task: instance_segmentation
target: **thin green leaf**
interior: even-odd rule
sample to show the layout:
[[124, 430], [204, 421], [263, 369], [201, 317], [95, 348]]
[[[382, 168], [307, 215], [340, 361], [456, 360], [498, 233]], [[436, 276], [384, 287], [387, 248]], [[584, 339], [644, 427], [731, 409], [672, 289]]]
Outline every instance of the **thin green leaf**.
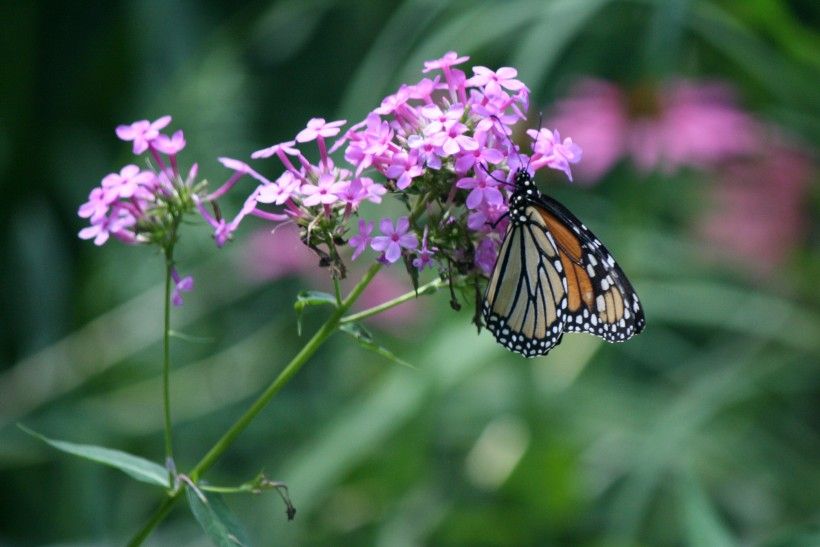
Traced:
[[247, 535], [241, 525], [225, 503], [221, 495], [211, 492], [207, 493], [187, 485], [186, 490], [186, 497], [190, 508], [195, 518], [211, 541], [219, 547], [227, 547], [246, 546], [250, 545]]
[[304, 309], [309, 306], [330, 305], [336, 307], [337, 303], [335, 296], [327, 293], [311, 290], [304, 290], [297, 295], [297, 299], [293, 306], [297, 314], [297, 332], [301, 337], [301, 320]]
[[61, 451], [118, 469], [139, 481], [160, 486], [164, 488], [169, 487], [168, 480], [168, 471], [161, 465], [137, 456], [121, 451], [94, 445], [78, 444], [48, 438], [18, 423], [19, 428], [30, 435], [37, 438]]
[[171, 330], [169, 333], [171, 337], [192, 343], [196, 343], [209, 344], [214, 342], [216, 338], [212, 337], [190, 335], [179, 331]]
[[712, 505], [694, 473], [688, 472], [681, 480], [681, 490], [685, 527], [688, 538], [688, 545], [710, 547], [730, 547], [736, 544], [729, 532]]
[[[531, 89], [538, 89], [544, 86], [552, 70], [567, 46], [583, 29], [590, 19], [609, 3], [609, 0], [561, 0], [555, 2], [543, 3], [528, 10], [526, 23], [531, 23], [527, 29], [518, 32], [520, 39], [516, 40], [517, 46], [511, 64], [517, 68], [522, 77]], [[561, 21], [561, 25], [556, 25], [555, 21]]]
[[458, 53], [468, 55], [499, 40], [508, 39], [521, 33], [521, 29], [531, 24], [533, 19], [532, 14], [544, 4], [542, 0], [512, 0], [505, 2], [489, 3], [481, 2], [463, 3], [452, 17], [442, 18], [441, 24], [436, 26], [412, 52], [405, 57], [402, 67], [398, 72], [400, 77], [410, 80], [416, 76], [424, 61], [437, 58], [443, 52], [453, 49], [453, 44], [458, 44]]
[[779, 54], [755, 35], [749, 28], [728, 12], [711, 3], [699, 3], [689, 19], [691, 29], [718, 50], [735, 62], [786, 103], [800, 106], [807, 116], [817, 117], [816, 94], [816, 84], [818, 73], [810, 67], [796, 67], [783, 62]]
[[338, 329], [349, 335], [355, 339], [360, 346], [381, 356], [391, 361], [414, 370], [418, 370], [418, 368], [399, 358], [394, 354], [385, 348], [375, 343], [371, 333], [358, 323], [344, 323]]

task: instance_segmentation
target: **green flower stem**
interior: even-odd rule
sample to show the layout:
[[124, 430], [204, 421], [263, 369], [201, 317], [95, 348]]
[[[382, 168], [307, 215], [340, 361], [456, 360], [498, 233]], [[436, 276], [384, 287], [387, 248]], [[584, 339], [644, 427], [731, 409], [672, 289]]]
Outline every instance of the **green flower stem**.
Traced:
[[168, 515], [178, 499], [182, 496], [184, 489], [180, 488], [173, 494], [165, 498], [146, 524], [139, 531], [128, 543], [128, 547], [136, 547], [142, 544], [147, 538], [156, 526]]
[[194, 482], [198, 481], [202, 473], [209, 469], [251, 421], [269, 402], [276, 393], [293, 377], [329, 336], [336, 331], [344, 314], [358, 298], [382, 266], [377, 263], [372, 266], [339, 306], [302, 349], [245, 413], [223, 436], [192, 470], [189, 476]]
[[[344, 315], [359, 297], [381, 268], [381, 264], [376, 263], [368, 269], [363, 277], [315, 334], [285, 368], [248, 409], [213, 446], [188, 475], [193, 482], [197, 482], [202, 475], [213, 465], [230, 446], [238, 436], [300, 369], [316, 351], [338, 328]], [[175, 503], [182, 495], [184, 488], [180, 487], [165, 499], [150, 519], [128, 544], [132, 546], [140, 545], [157, 525], [166, 517]]]
[[438, 278], [426, 284], [419, 287], [417, 291], [411, 291], [395, 298], [378, 305], [362, 311], [342, 317], [339, 324], [352, 323], [380, 313], [424, 294], [429, 294], [434, 292], [446, 284], [441, 278]]
[[172, 426], [170, 404], [170, 389], [169, 385], [170, 363], [170, 343], [171, 327], [170, 323], [172, 275], [173, 265], [173, 253], [172, 248], [168, 247], [165, 252], [166, 264], [166, 272], [164, 302], [163, 354], [162, 378], [163, 390], [164, 430], [165, 453], [166, 459], [165, 464], [168, 471], [169, 489], [174, 483], [174, 476], [175, 468], [173, 452]]
[[216, 493], [221, 494], [237, 494], [244, 493], [253, 492], [253, 487], [250, 485], [243, 485], [230, 487], [226, 486], [199, 485], [198, 488], [203, 491]]
[[341, 290], [340, 283], [337, 277], [333, 276], [332, 278], [334, 286], [334, 290], [335, 294], [337, 307], [341, 305], [342, 303]]

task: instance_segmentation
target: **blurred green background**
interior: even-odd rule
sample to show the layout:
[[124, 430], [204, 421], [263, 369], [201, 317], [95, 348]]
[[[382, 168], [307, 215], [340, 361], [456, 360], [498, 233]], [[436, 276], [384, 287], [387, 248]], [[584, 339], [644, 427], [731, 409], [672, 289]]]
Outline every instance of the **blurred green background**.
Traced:
[[[288, 484], [299, 515], [290, 523], [276, 494], [230, 497], [227, 502], [259, 545], [704, 545], [820, 546], [820, 318], [816, 151], [820, 136], [820, 4], [811, 0], [760, 0], [368, 1], [301, 0], [266, 2], [147, 0], [99, 2], [4, 2], [0, 7], [0, 165], [4, 198], [0, 219], [3, 302], [0, 313], [0, 545], [120, 545], [144, 522], [158, 502], [158, 492], [119, 473], [55, 452], [16, 429], [17, 421], [52, 437], [111, 446], [161, 462], [160, 343], [162, 262], [154, 250], [79, 241], [77, 207], [104, 175], [131, 161], [130, 146], [115, 139], [115, 125], [170, 113], [189, 141], [182, 162], [199, 161], [201, 174], [217, 185], [227, 176], [216, 156], [248, 157], [251, 151], [292, 138], [312, 116], [358, 121], [401, 83], [418, 81], [422, 62], [452, 50], [471, 56], [470, 65], [515, 66], [532, 91], [532, 112], [545, 111], [584, 75], [607, 79], [623, 88], [677, 79], [720, 82], [735, 89], [737, 107], [785, 136], [802, 164], [798, 191], [788, 185], [789, 170], [765, 189], [735, 181], [740, 194], [793, 195], [785, 208], [750, 212], [752, 223], [727, 228], [740, 242], [760, 241], [759, 256], [711, 239], [698, 226], [730, 217], [721, 207], [746, 203], [721, 195], [722, 168], [641, 171], [622, 160], [594, 185], [541, 185], [575, 211], [613, 251], [643, 299], [648, 325], [645, 333], [624, 345], [608, 345], [590, 336], [569, 336], [547, 357], [529, 361], [507, 352], [470, 324], [472, 310], [450, 311], [445, 293], [424, 297], [395, 319], [371, 323], [378, 341], [419, 369], [397, 367], [337, 334], [271, 404], [206, 478], [217, 485], [244, 482], [261, 470]], [[267, 277], [259, 256], [267, 231], [250, 220], [230, 246], [216, 253], [206, 229], [192, 227], [176, 256], [198, 284], [174, 318], [175, 328], [205, 341], [175, 341], [172, 383], [177, 457], [181, 469], [190, 467], [305, 342], [296, 336], [292, 301], [301, 288], [323, 288], [315, 275]], [[182, 503], [151, 538], [151, 545], [208, 545]], [[322, 322], [324, 309], [306, 312], [306, 333]], [[776, 234], [760, 240], [746, 229]]]

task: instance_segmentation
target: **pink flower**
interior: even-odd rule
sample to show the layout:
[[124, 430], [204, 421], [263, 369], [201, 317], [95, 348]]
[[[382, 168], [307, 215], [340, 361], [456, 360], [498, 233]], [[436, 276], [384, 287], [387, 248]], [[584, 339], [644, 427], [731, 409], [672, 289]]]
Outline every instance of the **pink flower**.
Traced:
[[482, 164], [497, 164], [502, 162], [505, 158], [503, 153], [499, 150], [487, 145], [487, 141], [489, 133], [485, 131], [476, 131], [474, 141], [474, 146], [470, 145], [463, 147], [455, 163], [455, 169], [457, 173], [465, 173], [470, 169]]
[[328, 138], [336, 135], [340, 132], [339, 128], [347, 122], [343, 120], [331, 122], [327, 122], [322, 118], [314, 118], [308, 121], [307, 127], [298, 133], [295, 140], [301, 143], [313, 141], [320, 137]]
[[328, 205], [335, 203], [340, 200], [337, 194], [343, 191], [347, 183], [346, 181], [336, 181], [333, 174], [329, 173], [323, 173], [315, 185], [311, 184], [306, 184], [302, 186], [301, 193], [305, 196], [302, 203], [309, 207], [321, 204]]
[[299, 228], [293, 223], [283, 223], [276, 226], [272, 231], [267, 229], [254, 231], [250, 236], [250, 240], [243, 253], [246, 274], [253, 278], [273, 280], [287, 276], [302, 275], [308, 276], [318, 282], [320, 278], [325, 279], [316, 267], [317, 262], [315, 256], [300, 240]]
[[79, 234], [80, 239], [94, 239], [95, 245], [100, 246], [107, 242], [110, 236], [113, 235], [119, 239], [126, 243], [137, 243], [136, 235], [129, 229], [136, 224], [137, 220], [132, 211], [128, 208], [119, 204], [115, 204], [112, 208], [109, 215], [92, 222], [91, 226], [82, 229]]
[[329, 168], [329, 159], [325, 142], [325, 138], [337, 135], [340, 131], [340, 127], [346, 123], [346, 120], [335, 121], [328, 123], [322, 118], [314, 118], [308, 121], [307, 127], [298, 133], [295, 140], [302, 143], [316, 140], [320, 153], [320, 160], [322, 165], [327, 169]]
[[194, 287], [194, 281], [191, 276], [181, 277], [175, 268], [172, 268], [171, 273], [174, 283], [174, 287], [171, 298], [174, 306], [178, 307], [183, 305], [183, 301], [182, 292], [191, 292]]
[[138, 166], [131, 164], [122, 168], [119, 174], [114, 173], [110, 174], [103, 178], [101, 185], [103, 190], [110, 193], [115, 197], [128, 199], [135, 196], [139, 198], [148, 200], [153, 198], [153, 193], [151, 189], [157, 176], [152, 171], [141, 171]]
[[396, 186], [401, 190], [406, 189], [411, 183], [413, 178], [420, 176], [423, 172], [422, 166], [419, 163], [419, 154], [415, 149], [409, 152], [402, 150], [393, 154], [390, 158], [390, 164], [384, 172], [385, 176], [396, 181]]
[[423, 129], [428, 141], [435, 147], [435, 153], [442, 157], [453, 156], [463, 149], [468, 150], [476, 150], [475, 141], [472, 137], [465, 135], [469, 127], [459, 121], [463, 113], [463, 107], [453, 106], [445, 114], [436, 105], [423, 110], [424, 114], [430, 121]]
[[517, 70], [511, 67], [502, 67], [495, 72], [486, 67], [481, 66], [477, 66], [472, 69], [475, 75], [465, 83], [469, 86], [481, 87], [492, 83], [511, 91], [517, 91], [526, 87], [523, 83], [516, 79], [517, 74]]
[[750, 154], [758, 148], [758, 125], [746, 114], [735, 107], [730, 92], [722, 86], [711, 84], [694, 84], [683, 80], [667, 85], [661, 93], [661, 112], [658, 118], [645, 118], [634, 121], [627, 142], [627, 146], [637, 166], [646, 171], [658, 166], [665, 172], [671, 172], [682, 166], [706, 168], [716, 165], [722, 160]]
[[133, 141], [133, 154], [140, 154], [146, 151], [154, 140], [159, 136], [159, 131], [168, 125], [172, 120], [171, 116], [166, 115], [152, 122], [145, 120], [136, 121], [129, 125], [121, 125], [116, 128], [116, 134], [121, 140], [128, 141]]
[[[214, 237], [217, 247], [221, 248], [229, 241], [241, 222], [246, 216], [255, 212], [257, 201], [257, 191], [254, 191], [245, 201], [242, 208], [232, 221], [228, 222], [223, 218], [218, 219], [211, 215], [204, 206], [200, 199], [195, 199], [195, 204], [201, 215], [214, 229]], [[283, 215], [274, 215], [269, 219], [280, 221], [288, 218]]]
[[106, 191], [101, 187], [94, 187], [89, 195], [88, 201], [84, 203], [79, 207], [78, 214], [81, 218], [88, 218], [92, 223], [96, 223], [107, 214], [110, 206], [117, 198], [117, 192]]
[[361, 184], [367, 200], [373, 203], [381, 203], [382, 197], [388, 190], [382, 185], [377, 183], [372, 179], [368, 177], [359, 177], [358, 179]]
[[183, 132], [182, 130], [178, 130], [170, 137], [161, 133], [151, 141], [151, 145], [157, 150], [168, 155], [174, 155], [183, 150], [186, 145]]
[[744, 270], [758, 277], [777, 276], [779, 269], [806, 233], [808, 221], [804, 209], [807, 192], [815, 174], [809, 155], [776, 141], [763, 155], [730, 163], [721, 170], [718, 180], [708, 187], [713, 197], [713, 205], [703, 208], [703, 213], [697, 224], [701, 237], [709, 244], [708, 253], [724, 263], [734, 261], [743, 266]]
[[300, 153], [298, 149], [294, 148], [295, 141], [285, 141], [287, 142], [280, 143], [267, 148], [255, 151], [251, 155], [252, 159], [268, 158], [276, 154], [281, 158], [283, 154], [287, 154], [295, 156], [298, 156]]
[[484, 202], [468, 215], [467, 225], [470, 230], [482, 233], [486, 233], [495, 232], [500, 235], [504, 234], [506, 230], [508, 222], [508, 208], [507, 204], [503, 202], [496, 206], [491, 206]]
[[554, 114], [548, 124], [573, 134], [574, 141], [586, 150], [585, 160], [577, 169], [581, 182], [592, 182], [603, 176], [621, 157], [628, 156], [639, 170], [646, 172], [657, 169], [670, 173], [683, 167], [703, 169], [713, 168], [725, 160], [752, 154], [762, 146], [759, 126], [752, 118], [737, 107], [728, 89], [721, 85], [688, 82], [684, 80], [672, 81], [657, 89], [642, 87], [626, 93], [610, 83], [594, 80], [584, 80], [573, 88], [570, 97], [557, 103]]
[[263, 203], [273, 203], [277, 205], [282, 205], [294, 195], [299, 189], [300, 181], [294, 177], [290, 171], [285, 171], [274, 183], [264, 184], [259, 186], [257, 197], [257, 201]]
[[428, 231], [428, 227], [425, 227], [422, 240], [422, 244], [417, 257], [413, 261], [413, 266], [422, 272], [428, 266], [432, 267], [434, 254], [438, 249], [435, 247], [428, 248], [427, 241]]
[[385, 261], [389, 263], [395, 263], [401, 256], [402, 248], [410, 250], [414, 249], [418, 247], [418, 240], [416, 235], [412, 232], [408, 233], [410, 226], [408, 217], [401, 217], [396, 221], [395, 228], [391, 219], [387, 218], [382, 219], [380, 223], [380, 231], [385, 235], [372, 238], [371, 246], [374, 250], [383, 252]]
[[348, 162], [357, 166], [355, 173], [359, 174], [365, 169], [372, 165], [374, 158], [384, 153], [389, 148], [389, 144], [394, 135], [388, 123], [382, 120], [375, 112], [368, 115], [364, 123], [366, 129], [362, 131], [353, 131], [348, 133], [350, 143], [345, 152], [345, 158]]
[[621, 91], [614, 85], [603, 81], [587, 79], [581, 82], [574, 88], [570, 96], [557, 103], [555, 110], [555, 116], [550, 119], [549, 124], [572, 134], [575, 142], [587, 150], [586, 158], [577, 168], [579, 182], [586, 183], [596, 181], [615, 165], [625, 152], [626, 148], [625, 142], [629, 123]]
[[349, 245], [355, 248], [352, 256], [352, 260], [356, 260], [361, 253], [366, 249], [373, 239], [371, 235], [374, 228], [374, 223], [361, 220], [360, 219], [358, 225], [359, 233], [350, 238]]
[[[490, 176], [478, 170], [475, 177], [466, 177], [459, 180], [455, 185], [459, 188], [471, 190], [466, 199], [466, 205], [468, 209], [475, 209], [483, 203], [492, 206], [500, 206], [503, 202], [503, 197], [498, 188], [499, 183]], [[492, 176], [503, 176], [502, 171], [495, 171]]]
[[538, 130], [528, 130], [527, 134], [533, 138], [533, 154], [530, 166], [532, 170], [536, 170], [544, 166], [563, 171], [571, 182], [572, 176], [570, 164], [578, 163], [581, 159], [582, 153], [581, 148], [573, 142], [570, 137], [561, 141], [559, 132], [542, 128]]
[[451, 50], [438, 59], [424, 62], [424, 68], [422, 72], [426, 73], [436, 69], [440, 69], [444, 71], [448, 70], [453, 66], [466, 62], [470, 58], [467, 56], [463, 56], [459, 57], [457, 53]]
[[441, 168], [441, 159], [438, 153], [438, 147], [430, 139], [414, 134], [407, 137], [407, 146], [418, 154], [420, 161], [423, 161], [424, 165], [431, 169], [437, 170]]
[[476, 250], [475, 259], [475, 263], [484, 274], [484, 275], [489, 276], [495, 265], [498, 253], [498, 244], [495, 240], [488, 238], [484, 238], [479, 243]]

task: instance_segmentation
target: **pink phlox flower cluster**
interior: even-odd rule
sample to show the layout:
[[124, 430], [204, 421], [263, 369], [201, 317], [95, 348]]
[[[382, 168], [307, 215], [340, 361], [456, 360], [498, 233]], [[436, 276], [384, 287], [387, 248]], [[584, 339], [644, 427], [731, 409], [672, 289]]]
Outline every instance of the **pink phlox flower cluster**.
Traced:
[[[184, 132], [180, 129], [169, 135], [160, 132], [172, 122], [172, 117], [166, 115], [154, 121], [140, 120], [127, 125], [119, 125], [114, 131], [120, 139], [132, 143], [133, 154], [140, 155], [148, 151], [151, 158], [145, 170], [134, 163], [126, 165], [119, 172], [106, 175], [98, 186], [91, 190], [88, 200], [79, 207], [78, 215], [91, 223], [79, 231], [79, 238], [92, 239], [96, 245], [103, 245], [112, 237], [128, 244], [158, 244], [167, 251], [176, 241], [176, 229], [185, 214], [193, 210], [197, 200], [195, 184], [199, 168], [195, 162], [184, 179], [180, 176], [176, 156], [186, 147]], [[171, 300], [176, 307], [182, 305], [182, 293], [193, 290], [193, 278], [189, 276], [181, 277], [175, 268], [171, 272], [174, 284]]]
[[[139, 229], [151, 215], [155, 207], [175, 192], [171, 181], [177, 177], [176, 156], [186, 145], [182, 130], [176, 131], [171, 137], [159, 132], [171, 122], [171, 116], [164, 116], [155, 121], [141, 120], [128, 125], [121, 125], [116, 128], [116, 133], [119, 138], [133, 143], [133, 152], [139, 155], [149, 150], [156, 163], [154, 169], [142, 169], [134, 164], [127, 165], [119, 171], [105, 176], [98, 187], [92, 189], [86, 202], [80, 206], [78, 213], [81, 218], [88, 219], [91, 225], [81, 230], [78, 236], [83, 239], [92, 239], [96, 245], [104, 245], [112, 236], [127, 244], [148, 243], [150, 238]], [[195, 164], [186, 181], [191, 182], [196, 176]]]
[[[337, 167], [329, 155], [326, 139], [338, 135], [344, 121], [327, 122], [319, 117], [309, 120], [306, 128], [299, 132], [294, 141], [289, 141], [256, 151], [250, 156], [254, 159], [278, 158], [286, 170], [273, 183], [246, 164], [237, 160], [222, 159], [223, 164], [235, 170], [235, 175], [211, 196], [220, 197], [244, 175], [249, 175], [257, 179], [260, 183], [252, 194], [256, 204], [261, 203], [284, 207], [283, 213], [269, 213], [254, 207], [248, 209], [248, 213], [275, 221], [303, 218], [311, 218], [318, 214], [331, 217], [334, 210], [341, 210], [345, 218], [358, 209], [363, 201], [379, 203], [387, 189], [370, 178], [343, 167]], [[296, 143], [306, 143], [316, 141], [319, 154], [319, 162], [315, 166], [301, 152]]]
[[[480, 245], [484, 262], [475, 264], [483, 271], [506, 228], [507, 197], [512, 193], [511, 171], [526, 164], [532, 172], [547, 166], [564, 172], [571, 178], [570, 166], [580, 161], [581, 149], [570, 139], [562, 140], [558, 132], [543, 130], [532, 133], [534, 146], [532, 158], [521, 155], [511, 139], [513, 125], [525, 119], [530, 90], [517, 77], [517, 71], [509, 66], [494, 70], [476, 65], [469, 77], [458, 66], [470, 59], [452, 52], [424, 64], [424, 73], [433, 73], [411, 85], [404, 84], [358, 123], [343, 131], [344, 122], [313, 118], [292, 140], [253, 152], [252, 159], [277, 157], [285, 171], [272, 183], [245, 165], [235, 171], [236, 179], [248, 174], [261, 180], [245, 213], [263, 217], [257, 205], [264, 204], [282, 209], [268, 216], [272, 221], [292, 220], [302, 227], [302, 237], [309, 246], [332, 245], [331, 241], [347, 240], [357, 259], [368, 247], [380, 253], [379, 260], [394, 264], [403, 255], [423, 269], [430, 266], [435, 252], [456, 252], [445, 248], [434, 230], [430, 232], [438, 247], [430, 245], [420, 226], [405, 217], [394, 220], [386, 218], [378, 222], [382, 235], [373, 236], [373, 223], [360, 222], [358, 235], [347, 238], [345, 225], [365, 201], [379, 204], [388, 190], [412, 196], [429, 190], [431, 184], [445, 196], [437, 198], [441, 207], [466, 206], [466, 227], [472, 231], [476, 244], [488, 236], [494, 243]], [[214, 224], [222, 244], [237, 225], [236, 221]], [[316, 141], [318, 162], [309, 161], [298, 146]], [[328, 235], [322, 239], [314, 235], [316, 227], [321, 225]], [[338, 150], [344, 151], [338, 164], [329, 156]], [[221, 188], [211, 196], [217, 197], [224, 192]], [[423, 248], [418, 252], [420, 235]]]
[[[511, 190], [510, 186], [502, 193], [500, 182], [509, 178], [505, 167], [509, 156], [518, 156], [510, 138], [511, 126], [524, 118], [529, 91], [523, 83], [517, 80], [515, 69], [504, 67], [495, 72], [485, 67], [475, 67], [471, 79], [455, 66], [469, 60], [450, 51], [439, 59], [425, 63], [424, 73], [439, 70], [443, 73], [432, 78], [425, 78], [414, 85], [402, 85], [395, 94], [388, 96], [363, 122], [352, 127], [333, 148], [346, 144], [345, 159], [356, 166], [356, 172], [372, 167], [402, 191], [412, 190], [416, 180], [429, 171], [447, 171], [456, 175], [452, 196], [457, 189], [469, 190], [465, 203], [474, 218], [496, 221], [507, 212], [506, 196]], [[470, 227], [478, 232], [480, 237], [495, 231], [494, 237], [500, 238], [505, 225], [499, 222], [493, 229], [484, 224], [473, 223]], [[417, 255], [414, 262], [423, 268], [431, 264], [431, 251], [424, 238], [423, 255]], [[393, 246], [393, 254], [384, 253], [381, 259], [389, 263], [398, 258]], [[557, 156], [552, 162], [534, 165], [536, 169], [548, 164], [551, 168], [558, 163]], [[356, 245], [357, 257], [363, 248]], [[493, 170], [493, 176], [488, 176], [487, 170]], [[578, 157], [581, 151], [573, 148]]]
[[703, 169], [713, 168], [725, 160], [751, 155], [761, 150], [763, 142], [759, 124], [748, 114], [738, 107], [729, 89], [724, 84], [700, 83], [683, 80], [672, 81], [655, 89], [642, 87], [629, 92], [602, 80], [587, 79], [578, 83], [567, 97], [556, 104], [549, 125], [572, 133], [575, 142], [584, 147], [589, 156], [577, 171], [581, 181], [589, 183], [597, 181], [622, 158], [629, 157], [639, 170], [646, 172], [657, 169], [669, 173], [684, 167]]

